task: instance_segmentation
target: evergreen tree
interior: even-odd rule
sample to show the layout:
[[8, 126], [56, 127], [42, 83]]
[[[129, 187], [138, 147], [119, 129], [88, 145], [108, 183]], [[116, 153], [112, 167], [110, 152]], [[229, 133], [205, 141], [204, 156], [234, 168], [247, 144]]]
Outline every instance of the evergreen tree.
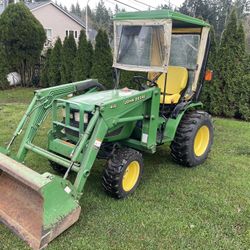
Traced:
[[88, 63], [90, 58], [86, 58], [88, 57], [88, 43], [86, 38], [85, 31], [82, 30], [80, 34], [79, 39], [77, 53], [75, 62], [74, 73], [74, 77], [75, 81], [83, 80], [87, 78], [89, 73], [88, 69], [89, 69]]
[[202, 0], [204, 1], [196, 0], [185, 0], [181, 7], [180, 8], [180, 12], [183, 12], [181, 13], [186, 14], [195, 17], [201, 16], [203, 19], [208, 20], [209, 20], [209, 16], [211, 18], [213, 14], [212, 15], [210, 7], [214, 6], [214, 1], [212, 0]]
[[139, 84], [138, 86], [133, 80], [133, 77], [136, 76], [140, 76], [147, 77], [147, 73], [143, 72], [139, 72], [131, 71], [121, 70], [120, 79], [120, 88], [124, 88], [125, 87], [133, 89], [137, 89], [139, 88]]
[[62, 43], [60, 38], [58, 38], [51, 53], [49, 64], [49, 81], [51, 86], [53, 86], [61, 84], [61, 78], [62, 60]]
[[75, 8], [75, 13], [74, 14], [79, 17], [81, 18], [81, 9], [79, 4], [77, 1]]
[[215, 23], [213, 22], [216, 29], [217, 36], [220, 37], [222, 33], [225, 28], [225, 24], [227, 23], [228, 19], [229, 16], [233, 6], [233, 0], [216, 0], [216, 10], [215, 8], [216, 14], [216, 18]]
[[75, 40], [73, 34], [70, 34], [68, 38], [67, 36], [64, 41], [62, 52], [62, 79], [61, 83], [64, 83], [62, 84], [73, 82], [74, 79], [73, 70], [75, 62], [76, 52], [77, 49]]
[[76, 9], [74, 4], [71, 4], [70, 10], [70, 14], [71, 13], [75, 14], [76, 13]]
[[247, 4], [248, 0], [236, 0], [235, 3], [235, 7], [237, 11], [237, 14], [240, 19], [244, 16], [244, 12], [246, 4]]
[[246, 44], [248, 53], [250, 53], [250, 15], [246, 15], [248, 16], [244, 17], [244, 21], [243, 19], [244, 24], [244, 28], [246, 35]]
[[50, 62], [50, 58], [52, 50], [53, 49], [49, 48], [46, 53], [45, 56], [44, 60], [43, 65], [41, 76], [41, 86], [46, 88], [50, 86], [49, 77]]
[[94, 52], [93, 47], [91, 41], [88, 41], [87, 48], [87, 56], [86, 54], [87, 58], [86, 60], [87, 70], [87, 78], [90, 78], [91, 76], [91, 72], [93, 64], [93, 58]]
[[123, 88], [125, 87], [135, 89], [137, 88], [137, 85], [136, 87], [134, 82], [133, 84], [133, 78], [136, 74], [137, 76], [136, 72], [130, 71], [121, 70], [120, 77], [120, 84], [119, 88]]
[[106, 9], [105, 4], [103, 0], [100, 0], [100, 1], [97, 6], [96, 11], [96, 22], [99, 29], [103, 28], [103, 29], [108, 27], [109, 26], [109, 22], [110, 18], [107, 8]]
[[[95, 11], [92, 11], [88, 5], [88, 16], [89, 28], [92, 29], [98, 30], [100, 29], [105, 30], [108, 34], [109, 38], [113, 39], [113, 20], [112, 22], [113, 13], [111, 9], [107, 9], [105, 5], [105, 1], [101, 0], [96, 7]], [[85, 22], [86, 18], [86, 8], [83, 8], [81, 12], [81, 17]], [[120, 9], [118, 8], [120, 7], [116, 6], [115, 12], [125, 12], [125, 9]]]
[[70, 9], [70, 13], [71, 13], [81, 18], [82, 16], [81, 9], [79, 4], [77, 1], [76, 5], [72, 4]]
[[[95, 15], [94, 11], [92, 11], [90, 7], [88, 6], [90, 5], [87, 6], [88, 10], [88, 19], [89, 27], [93, 27], [92, 28], [96, 26], [94, 23], [95, 23]], [[86, 8], [85, 8], [81, 11], [81, 15], [82, 19], [86, 22]]]
[[108, 24], [108, 28], [106, 30], [108, 34], [109, 39], [112, 41], [114, 37], [114, 27], [112, 19], [113, 15], [113, 13], [111, 9], [109, 7], [108, 12], [109, 17]]
[[221, 104], [222, 108], [222, 115], [229, 117], [241, 116], [239, 109], [239, 102], [241, 97], [242, 89], [243, 78], [245, 73], [245, 53], [244, 38], [239, 38], [240, 26], [238, 29], [237, 21], [236, 10], [233, 10], [229, 18], [226, 28], [223, 33], [220, 48], [218, 52], [218, 79], [220, 83], [220, 87], [222, 100]]
[[[241, 91], [241, 93], [239, 97], [239, 118], [249, 121], [250, 121], [250, 72], [242, 77], [242, 83], [243, 87]], [[248, 62], [249, 64], [250, 62], [250, 61]]]
[[22, 82], [23, 86], [28, 86], [29, 82], [31, 81], [32, 75], [30, 74], [31, 70], [39, 60], [41, 52], [43, 48], [46, 38], [45, 32], [43, 26], [39, 22], [32, 14], [28, 8], [22, 3], [18, 3], [16, 4], [10, 4], [0, 16], [0, 43], [2, 44], [8, 59], [8, 63], [10, 67], [10, 70], [17, 71], [21, 74]]
[[179, 10], [181, 13], [196, 17], [202, 17], [203, 20], [208, 21], [212, 26], [213, 24], [217, 37], [220, 37], [221, 34], [224, 29], [225, 23], [233, 4], [233, 0], [202, 0], [204, 1], [196, 0], [185, 0]]
[[8, 71], [7, 58], [5, 52], [5, 51], [2, 45], [0, 45], [0, 89], [3, 89], [1, 90], [8, 88], [9, 86], [7, 79], [7, 74], [9, 73]]
[[97, 30], [101, 29], [106, 31], [111, 38], [113, 35], [112, 31], [112, 27], [113, 27], [111, 18], [113, 15], [112, 11], [107, 9], [103, 0], [101, 0], [98, 4], [96, 9], [95, 16], [94, 28]]
[[242, 50], [242, 58], [243, 68], [242, 72], [243, 76], [240, 78], [242, 79], [238, 84], [238, 99], [239, 103], [238, 106], [237, 115], [238, 117], [246, 120], [250, 120], [250, 69], [249, 64], [250, 66], [250, 61], [248, 55], [244, 52], [246, 51], [245, 34], [243, 26], [244, 25], [240, 22], [238, 29], [238, 41], [240, 49], [241, 52]]
[[93, 60], [92, 75], [93, 78], [97, 78], [98, 79], [100, 83], [104, 84], [107, 88], [113, 88], [112, 67], [112, 54], [107, 34], [105, 31], [99, 30], [96, 39], [96, 43]]
[[245, 50], [246, 52], [246, 45], [245, 41], [246, 37], [245, 38], [245, 33], [243, 25], [241, 21], [239, 21], [238, 27], [237, 31], [238, 43], [240, 47], [240, 49], [246, 57]]
[[119, 4], [115, 4], [115, 14], [119, 13], [120, 11], [120, 9], [118, 5]]
[[222, 111], [221, 103], [221, 99], [220, 82], [217, 77], [218, 73], [217, 68], [217, 45], [215, 37], [215, 32], [213, 26], [211, 29], [211, 41], [209, 58], [207, 66], [207, 69], [212, 70], [213, 70], [213, 80], [210, 82], [205, 82], [202, 90], [201, 99], [204, 104], [206, 110], [215, 115], [221, 115]]

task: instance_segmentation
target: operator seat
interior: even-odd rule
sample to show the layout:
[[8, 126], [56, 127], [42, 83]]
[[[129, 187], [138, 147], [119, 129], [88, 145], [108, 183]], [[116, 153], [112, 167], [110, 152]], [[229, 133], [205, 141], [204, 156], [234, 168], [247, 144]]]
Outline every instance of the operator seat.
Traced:
[[[164, 91], [165, 77], [167, 76], [166, 90], [165, 103], [166, 104], [177, 104], [181, 96], [181, 92], [186, 88], [188, 81], [188, 71], [186, 68], [177, 66], [169, 66], [168, 68], [168, 72], [167, 74], [163, 74], [158, 78], [157, 82], [158, 86], [161, 90], [161, 91], [160, 103], [163, 104], [164, 99], [164, 94], [163, 96]], [[149, 79], [152, 79], [150, 72], [149, 74]]]

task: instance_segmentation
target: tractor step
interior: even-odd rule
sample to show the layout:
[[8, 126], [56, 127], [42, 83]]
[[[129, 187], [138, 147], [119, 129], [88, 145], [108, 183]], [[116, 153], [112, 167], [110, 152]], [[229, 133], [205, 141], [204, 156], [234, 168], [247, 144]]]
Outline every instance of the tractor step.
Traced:
[[0, 154], [0, 190], [1, 194], [0, 207], [0, 221], [6, 225], [15, 233], [29, 244], [32, 249], [42, 249], [46, 247], [50, 241], [51, 241], [76, 222], [79, 218], [81, 209], [77, 202], [73, 196], [74, 191], [72, 186], [66, 181], [59, 177], [46, 173], [41, 175], [1, 153]]

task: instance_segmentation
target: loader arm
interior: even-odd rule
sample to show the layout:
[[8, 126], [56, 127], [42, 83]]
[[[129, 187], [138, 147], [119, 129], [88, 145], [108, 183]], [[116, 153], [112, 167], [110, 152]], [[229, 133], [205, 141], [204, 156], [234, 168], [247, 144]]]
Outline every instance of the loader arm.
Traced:
[[99, 84], [97, 80], [89, 79], [88, 80], [71, 83], [45, 89], [35, 91], [34, 97], [23, 117], [17, 127], [7, 147], [7, 151], [0, 148], [0, 152], [6, 154], [10, 154], [10, 148], [13, 143], [17, 137], [21, 134], [26, 124], [28, 123], [24, 137], [21, 143], [16, 157], [18, 161], [23, 162], [27, 153], [27, 149], [25, 147], [25, 142], [32, 142], [36, 134], [38, 129], [43, 121], [45, 120], [48, 113], [52, 109], [52, 104], [55, 99], [64, 97], [71, 94], [85, 90], [89, 88], [99, 87], [102, 88], [101, 84]]
[[[73, 149], [71, 159], [67, 159], [59, 156], [32, 144], [34, 138], [38, 129], [51, 109], [54, 101], [57, 99], [76, 92], [86, 90], [90, 85], [90, 92], [93, 88], [98, 87], [98, 83], [93, 80], [74, 83], [37, 91], [23, 118], [20, 122], [7, 149], [0, 149], [0, 188], [2, 191], [0, 203], [0, 222], [4, 223], [13, 231], [29, 244], [34, 249], [43, 249], [55, 238], [72, 225], [79, 219], [81, 208], [78, 201], [82, 194], [83, 188], [97, 155], [108, 128], [97, 106], [93, 112], [93, 116], [83, 134], [79, 137], [79, 141]], [[68, 169], [64, 178], [48, 173], [40, 174], [27, 167], [22, 164], [26, 155], [28, 150], [30, 150], [47, 158], [59, 162]], [[17, 156], [8, 157], [10, 147], [18, 135], [19, 136], [27, 123], [25, 134], [18, 151]], [[78, 173], [74, 184], [66, 179], [71, 169]], [[76, 162], [82, 152], [85, 157], [81, 164]]]

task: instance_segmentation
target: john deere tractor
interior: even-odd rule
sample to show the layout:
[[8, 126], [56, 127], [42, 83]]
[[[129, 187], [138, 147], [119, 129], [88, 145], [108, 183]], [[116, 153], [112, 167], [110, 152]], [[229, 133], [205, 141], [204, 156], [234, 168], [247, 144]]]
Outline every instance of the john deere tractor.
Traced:
[[[107, 160], [102, 179], [103, 186], [107, 193], [116, 198], [123, 198], [134, 192], [141, 179], [143, 171], [143, 153], [157, 153], [157, 148], [163, 144], [170, 144], [172, 158], [178, 163], [187, 167], [197, 166], [206, 160], [213, 142], [213, 127], [210, 115], [202, 110], [202, 104], [199, 99], [204, 80], [211, 78], [211, 72], [206, 71], [210, 43], [209, 24], [201, 20], [167, 10], [121, 13], [114, 16], [114, 52], [113, 65], [115, 72], [114, 89], [108, 90], [97, 80], [91, 79], [35, 91], [34, 98], [18, 126], [7, 148], [1, 148], [0, 159], [0, 219], [30, 245], [34, 249], [41, 249], [79, 219], [80, 211], [79, 200], [83, 194], [83, 189], [95, 161], [98, 158]], [[50, 173], [39, 174], [23, 164], [29, 150], [46, 158], [58, 175]], [[48, 114], [52, 114], [51, 128], [48, 134], [48, 147], [44, 148], [35, 144], [34, 140]], [[134, 89], [120, 88], [120, 70], [144, 73], [133, 76]], [[23, 131], [23, 136], [16, 155], [11, 149], [15, 140]]]

